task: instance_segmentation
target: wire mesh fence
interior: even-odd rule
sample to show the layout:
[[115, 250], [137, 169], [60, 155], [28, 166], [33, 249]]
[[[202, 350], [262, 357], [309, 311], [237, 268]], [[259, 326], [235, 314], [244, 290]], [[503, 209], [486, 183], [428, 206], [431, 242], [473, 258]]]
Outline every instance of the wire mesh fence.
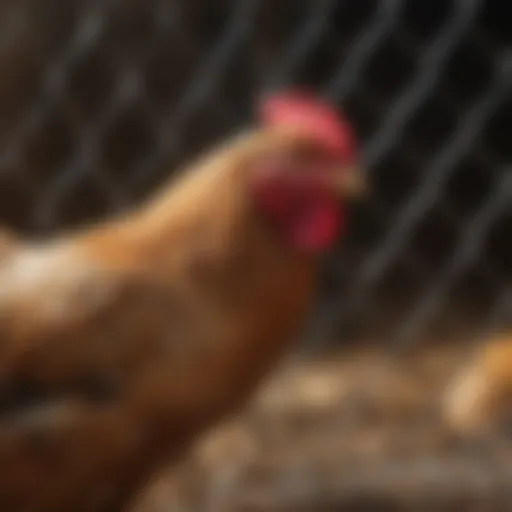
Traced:
[[374, 196], [358, 217], [353, 237], [330, 262], [317, 323], [318, 328], [409, 340], [424, 336], [431, 328], [468, 321], [479, 326], [506, 322], [512, 307], [512, 155], [510, 133], [512, 121], [512, 56], [510, 22], [506, 2], [477, 0], [415, 2], [411, 0], [281, 0], [219, 0], [213, 3], [202, 0], [4, 0], [0, 5], [0, 215], [2, 222], [28, 232], [40, 233], [75, 225], [127, 208], [160, 184], [183, 160], [249, 121], [252, 100], [263, 90], [293, 84], [309, 85], [339, 103], [353, 122], [363, 144], [364, 161], [374, 181]]
[[[181, 163], [250, 121], [252, 101], [263, 91], [294, 84], [310, 86], [341, 105], [362, 140], [363, 160], [373, 182], [372, 200], [353, 213], [351, 235], [329, 260], [312, 334], [316, 341], [365, 337], [375, 341], [409, 341], [478, 332], [480, 328], [506, 324], [512, 311], [512, 14], [504, 0], [230, 0], [1, 0], [0, 9], [0, 222], [30, 234], [43, 234], [85, 223], [130, 207], [160, 185]], [[340, 360], [317, 363], [310, 357], [278, 375], [236, 425], [242, 440], [232, 433], [213, 435], [212, 447], [194, 453], [184, 471], [185, 491], [204, 501], [197, 508], [176, 507], [180, 510], [444, 510], [510, 510], [511, 443], [497, 436], [484, 446], [459, 446], [440, 417], [439, 400], [468, 350], [446, 346], [425, 349], [405, 364], [385, 347], [345, 353]], [[161, 510], [170, 510], [169, 485], [164, 485]]]

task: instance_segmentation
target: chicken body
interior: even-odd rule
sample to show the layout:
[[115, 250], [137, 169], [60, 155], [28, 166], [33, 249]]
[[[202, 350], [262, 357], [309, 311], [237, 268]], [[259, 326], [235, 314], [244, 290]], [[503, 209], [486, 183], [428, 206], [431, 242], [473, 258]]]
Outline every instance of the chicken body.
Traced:
[[293, 135], [250, 134], [204, 158], [148, 204], [122, 218], [37, 245], [14, 240], [7, 244], [0, 275], [0, 509], [12, 512], [122, 511], [161, 466], [180, 457], [198, 434], [241, 404], [286, 346], [300, 331], [314, 292], [317, 256], [295, 250], [270, 228], [265, 218], [257, 213], [249, 197], [250, 165], [264, 150], [285, 148], [298, 142]]
[[509, 429], [511, 425], [510, 421], [512, 417], [512, 336], [508, 334], [502, 334], [488, 341], [472, 358], [454, 378], [445, 395], [444, 408], [445, 417], [450, 425], [457, 431], [463, 435], [480, 435], [498, 431], [504, 427]]

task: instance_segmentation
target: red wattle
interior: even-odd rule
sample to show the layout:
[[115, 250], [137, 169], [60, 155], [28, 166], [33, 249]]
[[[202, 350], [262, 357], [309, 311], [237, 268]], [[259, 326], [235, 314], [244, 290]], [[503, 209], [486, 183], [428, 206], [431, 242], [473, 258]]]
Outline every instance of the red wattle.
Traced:
[[340, 234], [342, 227], [342, 221], [340, 209], [336, 203], [331, 199], [326, 197], [307, 208], [298, 218], [292, 220], [292, 225], [289, 226], [291, 239], [294, 245], [311, 252], [320, 252], [329, 248], [333, 244]]

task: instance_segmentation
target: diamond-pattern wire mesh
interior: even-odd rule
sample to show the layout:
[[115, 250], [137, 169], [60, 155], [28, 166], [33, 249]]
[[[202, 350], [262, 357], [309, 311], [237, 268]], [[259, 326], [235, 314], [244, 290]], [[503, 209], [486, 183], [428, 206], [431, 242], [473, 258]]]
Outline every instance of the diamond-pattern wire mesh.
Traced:
[[3, 223], [30, 232], [44, 232], [76, 225], [130, 206], [156, 187], [183, 161], [249, 120], [251, 101], [265, 89], [293, 84], [310, 85], [341, 104], [361, 137], [365, 163], [374, 181], [374, 198], [354, 220], [353, 236], [331, 261], [316, 325], [329, 337], [332, 329], [353, 330], [368, 337], [414, 339], [427, 335], [431, 327], [464, 323], [468, 317], [479, 326], [506, 322], [512, 306], [510, 282], [512, 267], [512, 157], [510, 134], [512, 118], [512, 63], [510, 19], [504, 2], [477, 0], [417, 2], [410, 0], [282, 0], [248, 0], [207, 2], [203, 0], [41, 0], [9, 0], [0, 4], [0, 212]]

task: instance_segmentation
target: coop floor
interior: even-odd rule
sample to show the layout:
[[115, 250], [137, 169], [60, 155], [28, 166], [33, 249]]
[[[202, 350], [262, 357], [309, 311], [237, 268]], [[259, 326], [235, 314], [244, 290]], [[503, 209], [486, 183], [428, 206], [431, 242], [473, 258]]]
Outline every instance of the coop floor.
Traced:
[[424, 349], [406, 357], [393, 357], [389, 350], [360, 350], [331, 355], [322, 359], [296, 361], [277, 372], [273, 380], [264, 387], [245, 413], [206, 437], [195, 452], [176, 473], [161, 479], [152, 489], [141, 510], [153, 512], [253, 512], [416, 511], [454, 510], [465, 511], [512, 511], [512, 440], [493, 438], [470, 442], [456, 438], [439, 418], [438, 400], [447, 380], [468, 356], [468, 346]]

